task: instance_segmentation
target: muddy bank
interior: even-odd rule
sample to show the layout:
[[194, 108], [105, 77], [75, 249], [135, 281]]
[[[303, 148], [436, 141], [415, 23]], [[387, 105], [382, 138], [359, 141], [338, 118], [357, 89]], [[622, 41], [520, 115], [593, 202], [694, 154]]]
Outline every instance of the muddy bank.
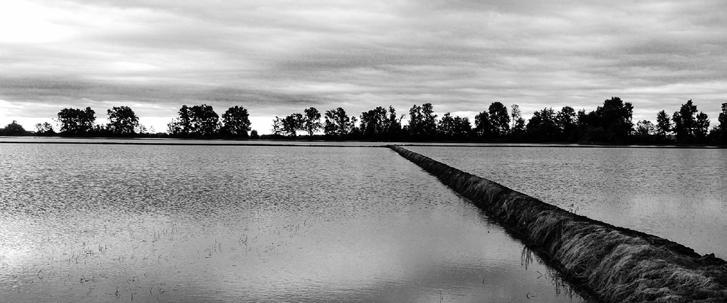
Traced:
[[460, 194], [466, 197], [522, 240], [526, 244], [547, 258], [562, 274], [593, 293], [603, 302], [727, 302], [727, 262], [711, 255], [701, 256], [688, 247], [662, 238], [598, 221], [570, 213], [564, 210], [480, 177], [469, 174], [398, 146], [390, 146], [394, 151], [423, 168]]

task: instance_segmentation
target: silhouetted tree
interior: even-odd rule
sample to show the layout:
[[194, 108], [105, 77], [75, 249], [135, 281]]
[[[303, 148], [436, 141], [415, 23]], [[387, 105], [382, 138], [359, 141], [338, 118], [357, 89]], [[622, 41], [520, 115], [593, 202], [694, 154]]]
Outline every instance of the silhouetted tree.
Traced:
[[0, 128], [0, 135], [9, 136], [22, 136], [30, 134], [22, 127], [23, 126], [19, 124], [14, 120], [4, 128]]
[[382, 136], [386, 133], [387, 110], [380, 106], [366, 112], [362, 112], [360, 119], [360, 129], [364, 137], [372, 138]]
[[95, 120], [95, 112], [89, 107], [83, 110], [74, 108], [64, 108], [57, 114], [59, 122], [61, 123], [60, 131], [62, 135], [78, 136], [89, 135], [93, 128], [93, 124]]
[[178, 118], [174, 119], [168, 125], [168, 132], [173, 135], [184, 136], [188, 135], [192, 132], [191, 119], [192, 111], [187, 105], [183, 105], [178, 112]]
[[468, 118], [456, 116], [452, 117], [450, 113], [446, 113], [440, 120], [437, 128], [441, 136], [447, 138], [463, 139], [469, 136], [471, 132], [472, 128], [471, 124]]
[[709, 129], [710, 122], [707, 115], [703, 112], [701, 112], [696, 116], [695, 133], [696, 141], [699, 143], [706, 143], [706, 141]]
[[313, 136], [314, 133], [322, 127], [322, 123], [320, 122], [321, 114], [315, 107], [311, 107], [304, 110], [305, 115], [304, 118], [304, 128], [308, 133], [309, 136]]
[[680, 110], [676, 112], [672, 115], [672, 119], [674, 122], [674, 131], [676, 134], [677, 142], [682, 144], [687, 143], [691, 143], [695, 140], [696, 120], [695, 116], [697, 112], [697, 106], [693, 104], [692, 100], [688, 100], [686, 103], [681, 106]]
[[576, 140], [577, 136], [577, 132], [576, 113], [574, 109], [569, 106], [565, 106], [557, 113], [556, 118], [556, 123], [562, 135], [561, 139], [565, 141], [572, 141]]
[[42, 136], [50, 136], [55, 135], [55, 132], [51, 124], [47, 122], [43, 122], [45, 123], [39, 123], [35, 125], [36, 129], [35, 135]]
[[718, 130], [717, 135], [716, 135], [718, 139], [717, 139], [720, 144], [727, 144], [727, 103], [723, 103], [721, 107], [722, 110], [718, 118], [719, 123], [720, 123], [717, 129]]
[[218, 134], [219, 128], [220, 126], [218, 114], [214, 112], [213, 107], [209, 105], [203, 104], [189, 107], [184, 104], [179, 110], [177, 119], [169, 124], [169, 130], [172, 135], [183, 136], [206, 137], [210, 137]]
[[618, 143], [625, 143], [632, 131], [633, 127], [632, 119], [633, 105], [627, 102], [623, 102], [619, 97], [613, 97], [610, 99], [605, 100], [603, 106], [599, 106], [596, 110], [586, 114], [584, 110], [579, 111], [577, 115], [577, 122], [580, 141], [589, 142]]
[[360, 117], [360, 124], [359, 128], [362, 136], [369, 138], [387, 139], [391, 139], [399, 137], [401, 130], [401, 120], [403, 117], [397, 117], [394, 107], [389, 106], [388, 112], [385, 108], [379, 106], [371, 110], [362, 113]]
[[658, 137], [662, 140], [665, 140], [670, 132], [671, 132], [672, 128], [671, 122], [669, 117], [664, 110], [663, 110], [658, 113], [656, 118], [657, 122], [656, 127], [656, 133]]
[[519, 139], [526, 135], [526, 131], [525, 120], [522, 118], [518, 118], [515, 122], [513, 129], [511, 131], [512, 135], [514, 139]]
[[247, 138], [251, 123], [249, 119], [249, 115], [248, 110], [241, 106], [235, 106], [229, 108], [223, 113], [222, 118], [223, 125], [222, 129], [223, 135], [228, 136], [242, 138]]
[[513, 139], [517, 139], [523, 137], [525, 134], [525, 120], [521, 117], [521, 113], [519, 105], [515, 104], [511, 106], [511, 113], [512, 121], [513, 125], [511, 129], [511, 135]]
[[446, 112], [439, 121], [437, 128], [439, 134], [443, 137], [453, 137], [454, 135], [454, 130], [455, 126], [454, 119], [449, 112]]
[[625, 103], [618, 97], [612, 97], [611, 99], [605, 100], [603, 106], [597, 108], [596, 113], [600, 120], [602, 126], [605, 131], [606, 139], [607, 142], [616, 143], [623, 143], [631, 132], [634, 124], [631, 122], [633, 109], [633, 104], [626, 102]]
[[488, 109], [489, 119], [491, 123], [493, 132], [496, 136], [500, 137], [506, 135], [509, 131], [509, 126], [510, 118], [508, 114], [507, 109], [501, 102], [494, 102], [490, 104]]
[[298, 113], [294, 113], [287, 116], [282, 120], [283, 130], [290, 136], [296, 137], [298, 130], [303, 130], [304, 123], [304, 119], [302, 114]]
[[418, 139], [431, 138], [436, 134], [436, 117], [438, 116], [433, 114], [433, 107], [431, 103], [426, 103], [421, 106], [415, 105], [410, 108], [409, 113], [410, 118], [409, 120], [408, 131], [411, 136]]
[[253, 139], [259, 139], [260, 136], [259, 136], [257, 131], [256, 130], [252, 130], [250, 134], [250, 138]]
[[204, 105], [194, 106], [192, 108], [193, 115], [192, 118], [192, 122], [194, 133], [203, 136], [210, 136], [214, 135], [218, 132], [220, 124], [219, 123], [219, 118], [218, 114], [214, 112], [213, 107], [208, 105], [202, 104]]
[[402, 132], [402, 128], [401, 121], [405, 115], [397, 116], [396, 111], [392, 106], [389, 106], [388, 117], [385, 121], [385, 130], [386, 136], [390, 139], [398, 138]]
[[478, 137], [485, 138], [490, 138], [494, 136], [495, 132], [494, 127], [489, 116], [488, 111], [483, 111], [475, 116], [475, 132]]
[[332, 110], [328, 110], [325, 115], [324, 134], [331, 136], [337, 136], [342, 137], [348, 135], [351, 131], [353, 124], [350, 117], [349, 117], [344, 109], [340, 107]]
[[135, 130], [139, 125], [139, 119], [131, 108], [127, 106], [119, 106], [107, 110], [108, 117], [109, 121], [107, 128], [110, 133], [114, 135], [131, 135], [135, 134]]
[[632, 140], [636, 140], [636, 142], [643, 143], [654, 143], [659, 142], [656, 140], [660, 140], [660, 136], [655, 136], [656, 132], [656, 126], [650, 121], [646, 120], [638, 121], [633, 134]]
[[557, 124], [555, 111], [551, 108], [545, 108], [542, 110], [536, 111], [528, 122], [526, 126], [527, 133], [529, 137], [538, 141], [554, 141], [559, 139], [560, 135], [560, 130]]

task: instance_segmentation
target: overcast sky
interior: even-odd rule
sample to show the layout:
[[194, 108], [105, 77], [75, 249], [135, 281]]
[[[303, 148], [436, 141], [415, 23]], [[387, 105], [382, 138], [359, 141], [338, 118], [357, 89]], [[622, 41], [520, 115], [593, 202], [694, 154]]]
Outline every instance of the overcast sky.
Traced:
[[108, 107], [130, 105], [141, 118], [142, 123], [162, 132], [182, 104], [212, 104], [219, 114], [231, 105], [242, 105], [250, 110], [254, 128], [269, 134], [272, 116], [299, 112], [311, 105], [323, 110], [343, 106], [351, 115], [378, 106], [392, 105], [404, 114], [412, 104], [431, 102], [438, 113], [450, 112], [471, 117], [494, 101], [519, 105], [526, 116], [545, 106], [559, 108], [565, 105], [591, 110], [613, 95], [635, 104], [634, 120], [653, 119], [661, 108], [673, 112], [688, 99], [693, 99], [716, 126], [720, 104], [727, 101], [727, 1], [529, 1], [409, 0], [323, 1], [232, 1], [136, 0], [122, 1], [0, 0], [0, 124], [5, 125], [15, 118], [31, 130], [34, 123], [51, 120], [62, 107], [92, 107], [102, 119]]

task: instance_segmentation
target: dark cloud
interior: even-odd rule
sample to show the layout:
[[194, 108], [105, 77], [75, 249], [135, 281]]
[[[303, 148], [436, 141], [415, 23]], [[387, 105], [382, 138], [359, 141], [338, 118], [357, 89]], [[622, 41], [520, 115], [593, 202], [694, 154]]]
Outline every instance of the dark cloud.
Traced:
[[414, 103], [433, 102], [436, 110], [472, 115], [494, 100], [520, 105], [525, 114], [546, 106], [569, 106], [591, 109], [610, 96], [620, 96], [636, 105], [635, 119], [653, 119], [658, 110], [675, 111], [686, 99], [692, 99], [715, 120], [720, 103], [727, 101], [727, 60], [723, 53], [727, 46], [724, 30], [727, 26], [727, 2], [716, 0], [689, 2], [672, 0], [607, 2], [601, 1], [477, 1], [471, 0], [399, 1], [220, 1], [210, 2], [171, 0], [117, 1], [35, 1], [0, 3], [0, 124], [15, 118], [32, 122], [49, 118], [62, 106], [106, 107], [118, 103], [132, 104], [159, 129], [184, 104], [207, 102], [220, 109], [237, 103], [250, 107], [256, 129], [268, 130], [271, 117], [301, 110], [310, 105], [325, 109], [343, 105], [353, 114], [378, 105], [393, 105], [403, 112]]

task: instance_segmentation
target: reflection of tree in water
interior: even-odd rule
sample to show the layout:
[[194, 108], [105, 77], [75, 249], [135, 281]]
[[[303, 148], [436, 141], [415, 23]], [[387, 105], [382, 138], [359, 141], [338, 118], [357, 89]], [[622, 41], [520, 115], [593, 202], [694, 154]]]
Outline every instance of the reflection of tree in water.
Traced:
[[577, 291], [554, 269], [550, 267], [548, 263], [526, 246], [523, 246], [521, 254], [521, 265], [527, 270], [534, 260], [545, 268], [545, 273], [541, 273], [540, 271], [536, 271], [539, 275], [537, 279], [543, 278], [544, 277], [548, 279], [554, 287], [555, 294], [559, 296], [563, 293], [571, 299], [573, 299], [574, 294], [578, 294], [585, 298], [589, 297]]

